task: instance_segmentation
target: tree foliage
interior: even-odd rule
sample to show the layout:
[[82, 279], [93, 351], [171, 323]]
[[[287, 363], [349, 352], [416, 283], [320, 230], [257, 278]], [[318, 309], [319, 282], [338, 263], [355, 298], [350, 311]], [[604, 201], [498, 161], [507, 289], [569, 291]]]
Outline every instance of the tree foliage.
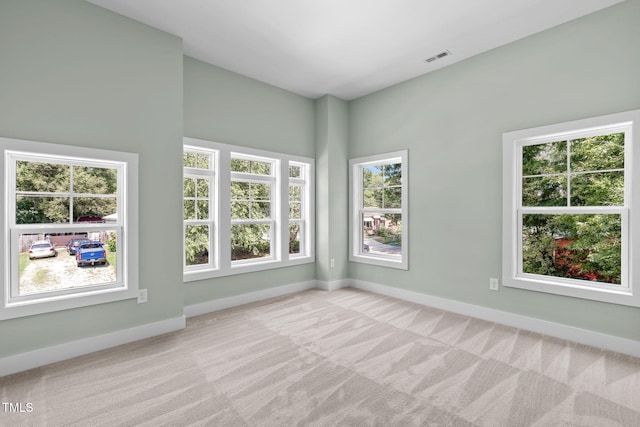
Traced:
[[401, 196], [402, 174], [401, 164], [386, 164], [377, 166], [370, 166], [363, 169], [363, 199], [364, 207], [371, 208], [380, 208], [384, 209], [395, 208], [401, 208]]
[[76, 166], [60, 164], [23, 161], [18, 161], [16, 169], [16, 191], [18, 195], [16, 202], [16, 220], [17, 224], [42, 223], [66, 223], [83, 216], [96, 216], [101, 217], [115, 213], [117, 209], [117, 173], [116, 169]]
[[[624, 134], [619, 133], [588, 138], [526, 146], [522, 150], [522, 206], [624, 206]], [[617, 214], [523, 214], [523, 272], [596, 281], [617, 284], [621, 284], [622, 244], [621, 216]]]

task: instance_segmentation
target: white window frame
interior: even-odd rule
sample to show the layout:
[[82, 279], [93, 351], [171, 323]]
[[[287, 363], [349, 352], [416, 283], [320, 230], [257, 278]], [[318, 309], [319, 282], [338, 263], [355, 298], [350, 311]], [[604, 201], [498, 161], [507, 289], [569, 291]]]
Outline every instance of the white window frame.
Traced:
[[[210, 242], [210, 264], [191, 268], [184, 265], [183, 280], [187, 282], [297, 265], [315, 262], [315, 189], [314, 185], [315, 171], [315, 161], [311, 158], [248, 148], [188, 137], [183, 137], [183, 145], [191, 150], [195, 149], [213, 153], [216, 160], [215, 172], [216, 188], [214, 199], [210, 205], [210, 213], [215, 220], [211, 221], [213, 237]], [[231, 219], [231, 183], [233, 179], [268, 182], [272, 185], [271, 218], [267, 220], [256, 220], [261, 223], [265, 221], [271, 223], [271, 257], [231, 261], [231, 224], [252, 223], [256, 221]], [[302, 220], [304, 224], [301, 243], [304, 247], [299, 254], [289, 254], [289, 196], [289, 164], [304, 165], [304, 177], [296, 181], [303, 186], [303, 207]], [[269, 162], [273, 164], [271, 176], [235, 172], [231, 172], [231, 158], [239, 158]], [[183, 254], [185, 241], [183, 237]]]
[[[244, 219], [230, 218], [232, 228], [235, 225], [257, 225], [262, 224], [269, 225], [269, 230], [270, 252], [269, 256], [259, 258], [242, 260], [232, 260], [232, 268], [259, 263], [266, 262], [277, 261], [280, 253], [279, 245], [284, 244], [276, 236], [276, 229], [282, 218], [278, 203], [279, 193], [277, 188], [277, 184], [282, 178], [280, 160], [272, 157], [257, 156], [236, 152], [231, 153], [231, 160], [245, 160], [266, 163], [270, 164], [270, 174], [266, 175], [240, 172], [231, 172], [231, 182], [245, 182], [251, 184], [267, 184], [270, 188], [270, 214], [268, 218], [258, 219]], [[250, 198], [249, 205], [255, 200]]]
[[[2, 224], [0, 239], [0, 270], [3, 281], [0, 309], [0, 320], [20, 317], [134, 298], [138, 296], [138, 154], [13, 139], [0, 137], [0, 147], [4, 171], [1, 176], [0, 191], [3, 202], [0, 220]], [[15, 184], [17, 160], [58, 163], [81, 166], [106, 167], [116, 169], [118, 178], [117, 215], [115, 222], [89, 224], [73, 222], [58, 224], [16, 224], [16, 191]], [[33, 233], [62, 233], [80, 229], [96, 231], [117, 230], [117, 277], [115, 283], [99, 284], [23, 296], [18, 295], [18, 235]]]
[[[293, 223], [297, 224], [300, 228], [300, 238], [299, 253], [289, 253], [290, 258], [305, 258], [311, 249], [307, 241], [309, 232], [307, 229], [309, 226], [307, 218], [308, 216], [308, 205], [310, 202], [310, 192], [309, 186], [310, 178], [309, 174], [310, 170], [308, 164], [289, 160], [287, 170], [291, 167], [299, 167], [301, 172], [300, 177], [290, 177], [288, 174], [288, 187], [296, 186], [300, 188], [301, 198], [300, 202], [301, 206], [301, 218], [292, 218], [288, 215], [288, 228]], [[288, 247], [289, 236], [287, 240], [282, 242]], [[289, 212], [290, 200], [287, 212]]]
[[[357, 262], [399, 269], [408, 270], [409, 226], [408, 188], [409, 176], [408, 150], [399, 151], [351, 159], [349, 163], [350, 172], [349, 181], [350, 230], [349, 237], [349, 261]], [[368, 208], [363, 207], [363, 168], [387, 164], [398, 164], [402, 164], [401, 195], [401, 207], [392, 209]], [[362, 216], [368, 212], [373, 212], [385, 214], [401, 214], [402, 220], [402, 228], [401, 237], [402, 241], [400, 257], [363, 252], [363, 225]]]
[[[633, 220], [640, 208], [640, 151], [635, 145], [634, 135], [640, 135], [640, 110], [625, 112], [505, 133], [503, 135], [503, 243], [502, 266], [503, 285], [510, 287], [631, 306], [640, 307], [640, 251], [637, 247], [640, 242], [640, 223]], [[522, 146], [615, 133], [625, 132], [624, 206], [574, 207], [522, 207]], [[524, 273], [522, 269], [522, 215], [531, 213], [546, 214], [616, 214], [621, 216], [622, 226], [622, 285], [609, 285], [583, 280]]]
[[[209, 255], [207, 264], [187, 265], [186, 257], [186, 253], [183, 249], [183, 271], [187, 271], [196, 272], [200, 270], [205, 271], [216, 269], [219, 262], [219, 249], [217, 245], [218, 241], [215, 237], [217, 233], [216, 230], [216, 225], [218, 221], [218, 207], [216, 195], [219, 193], [219, 156], [217, 150], [211, 150], [196, 146], [184, 145], [183, 151], [195, 154], [205, 155], [209, 157], [209, 169], [199, 168], [183, 167], [183, 183], [185, 178], [198, 179], [205, 179], [209, 181], [209, 201], [208, 218], [202, 218], [187, 220], [183, 219], [183, 242], [186, 242], [186, 230], [188, 226], [198, 226], [200, 225], [209, 227]], [[183, 193], [183, 200], [187, 199]]]

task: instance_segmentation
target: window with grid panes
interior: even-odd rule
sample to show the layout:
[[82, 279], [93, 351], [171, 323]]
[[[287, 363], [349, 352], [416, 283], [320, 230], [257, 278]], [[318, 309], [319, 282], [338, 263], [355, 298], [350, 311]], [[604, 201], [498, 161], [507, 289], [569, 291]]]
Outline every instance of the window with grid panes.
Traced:
[[350, 193], [351, 203], [350, 261], [359, 262], [404, 269], [408, 268], [407, 246], [408, 242], [408, 218], [407, 179], [408, 175], [407, 150], [397, 152], [359, 158], [350, 160]]
[[505, 174], [504, 285], [632, 305], [638, 302], [632, 284], [631, 248], [633, 241], [631, 212], [636, 199], [633, 194], [634, 168], [633, 134], [637, 113], [630, 112], [504, 134]]
[[184, 213], [185, 247], [184, 280], [188, 281], [314, 262], [314, 163], [313, 159], [223, 144], [191, 138], [184, 138]]
[[[29, 141], [0, 138], [4, 167], [1, 185], [4, 203], [2, 241], [3, 276], [4, 282], [0, 319], [36, 314], [137, 297], [138, 281], [137, 258], [137, 154], [126, 153]], [[93, 257], [88, 266], [82, 266], [86, 253], [73, 242], [86, 242], [101, 250], [102, 255]]]

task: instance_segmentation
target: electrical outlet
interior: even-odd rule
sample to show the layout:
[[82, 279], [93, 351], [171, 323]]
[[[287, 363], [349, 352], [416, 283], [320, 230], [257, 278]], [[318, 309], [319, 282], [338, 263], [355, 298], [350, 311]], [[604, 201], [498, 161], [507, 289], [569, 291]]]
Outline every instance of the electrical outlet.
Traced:
[[137, 303], [139, 304], [148, 302], [147, 301], [147, 289], [140, 289], [138, 292]]
[[489, 286], [490, 290], [497, 291], [499, 290], [499, 279], [495, 278], [490, 278], [490, 284]]
[[335, 268], [335, 259], [331, 258], [333, 259], [330, 259], [330, 268]]

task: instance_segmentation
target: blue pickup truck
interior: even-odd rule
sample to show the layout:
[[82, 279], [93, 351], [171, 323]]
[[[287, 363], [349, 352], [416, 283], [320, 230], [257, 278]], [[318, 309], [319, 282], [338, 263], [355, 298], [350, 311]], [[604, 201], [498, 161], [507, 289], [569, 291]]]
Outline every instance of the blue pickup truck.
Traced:
[[87, 242], [83, 242], [77, 247], [76, 252], [76, 259], [78, 267], [89, 264], [93, 265], [97, 264], [106, 264], [106, 252], [101, 243], [97, 241], [89, 241]]

